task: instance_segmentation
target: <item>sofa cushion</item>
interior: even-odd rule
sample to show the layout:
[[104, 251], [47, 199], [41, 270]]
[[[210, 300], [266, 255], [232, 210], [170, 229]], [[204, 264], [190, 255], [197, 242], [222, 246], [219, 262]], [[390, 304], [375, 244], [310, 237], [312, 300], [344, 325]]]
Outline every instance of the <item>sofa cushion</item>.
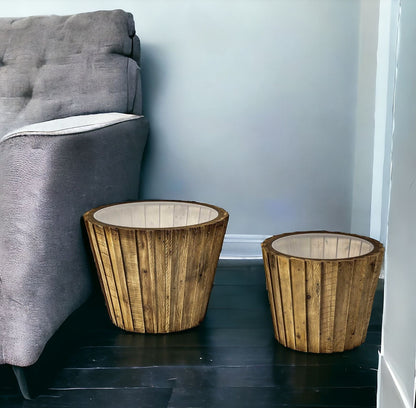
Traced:
[[139, 64], [140, 50], [139, 40], [135, 35], [133, 18], [131, 14], [119, 10], [84, 13], [71, 16], [36, 16], [24, 18], [0, 18], [0, 113], [0, 137], [11, 130], [28, 124], [75, 115], [103, 112], [141, 113], [140, 76]]

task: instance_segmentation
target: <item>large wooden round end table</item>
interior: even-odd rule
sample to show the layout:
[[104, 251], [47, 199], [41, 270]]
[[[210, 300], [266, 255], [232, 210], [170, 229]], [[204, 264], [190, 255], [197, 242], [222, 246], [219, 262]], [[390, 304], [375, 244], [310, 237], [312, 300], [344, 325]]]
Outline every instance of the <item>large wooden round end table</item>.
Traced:
[[374, 298], [384, 254], [384, 249], [382, 243], [370, 238], [351, 234], [321, 231], [308, 231], [276, 235], [265, 240], [262, 244], [267, 289], [276, 339], [283, 345], [294, 350], [317, 353], [327, 353], [340, 352], [354, 348], [362, 344], [366, 338]]
[[180, 201], [138, 201], [104, 206], [93, 209], [84, 214], [84, 218], [101, 285], [110, 317], [113, 323], [124, 330], [142, 333], [166, 333], [185, 330], [197, 326], [205, 316], [229, 216], [225, 210], [210, 204]]

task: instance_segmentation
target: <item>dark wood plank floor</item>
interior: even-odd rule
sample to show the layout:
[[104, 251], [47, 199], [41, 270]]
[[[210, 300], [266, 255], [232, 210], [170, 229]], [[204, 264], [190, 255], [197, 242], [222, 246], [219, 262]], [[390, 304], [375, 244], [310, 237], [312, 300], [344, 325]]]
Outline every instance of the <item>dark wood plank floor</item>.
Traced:
[[0, 365], [0, 406], [10, 408], [20, 407], [49, 408], [77, 407], [170, 408], [201, 407], [226, 408], [295, 407], [368, 408], [376, 406], [376, 381], [381, 328], [383, 291], [381, 281], [377, 291], [366, 343], [354, 350], [330, 355], [307, 354], [286, 349], [275, 342], [265, 286], [263, 265], [245, 264], [223, 264], [218, 270], [206, 319], [199, 327], [185, 332], [166, 335], [146, 335], [126, 333], [109, 323], [101, 298], [94, 300], [81, 313], [82, 320], [90, 323], [76, 336], [78, 342], [61, 349], [58, 365], [46, 389], [33, 401], [22, 400], [18, 392], [11, 369]]

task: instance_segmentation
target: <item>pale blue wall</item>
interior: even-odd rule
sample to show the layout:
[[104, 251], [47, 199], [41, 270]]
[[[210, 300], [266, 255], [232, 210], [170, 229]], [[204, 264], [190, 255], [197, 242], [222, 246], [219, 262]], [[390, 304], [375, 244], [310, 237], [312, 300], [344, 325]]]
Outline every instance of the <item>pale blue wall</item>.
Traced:
[[231, 213], [228, 233], [269, 234], [302, 229], [329, 229], [349, 231], [351, 220], [358, 57], [360, 0], [130, 0], [46, 1], [36, 2], [20, 0], [0, 5], [0, 15], [15, 16], [34, 14], [64, 14], [107, 8], [122, 8], [134, 14], [143, 49], [144, 107], [152, 128], [143, 173], [142, 198], [164, 198], [199, 200], [222, 206]]

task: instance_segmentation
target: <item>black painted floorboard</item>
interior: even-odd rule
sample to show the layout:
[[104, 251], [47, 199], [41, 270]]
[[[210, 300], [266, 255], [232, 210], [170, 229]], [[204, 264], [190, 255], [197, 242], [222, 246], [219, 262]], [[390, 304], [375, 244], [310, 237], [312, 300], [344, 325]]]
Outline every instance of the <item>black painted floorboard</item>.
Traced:
[[[7, 366], [0, 366], [0, 407], [62, 408], [66, 407], [181, 408], [199, 407], [220, 408], [294, 407], [369, 408], [376, 406], [376, 383], [382, 314], [383, 290], [381, 281], [377, 291], [367, 339], [363, 345], [351, 351], [329, 355], [307, 354], [287, 349], [275, 342], [265, 286], [263, 265], [241, 264], [223, 265], [218, 269], [206, 319], [199, 327], [185, 332], [165, 335], [147, 335], [126, 333], [112, 325], [107, 316], [101, 296], [92, 300], [68, 326], [67, 343], [60, 349], [59, 358], [49, 362], [56, 368], [47, 386], [35, 400], [23, 400], [19, 393], [11, 368]], [[35, 375], [40, 378], [49, 365], [44, 363]]]

